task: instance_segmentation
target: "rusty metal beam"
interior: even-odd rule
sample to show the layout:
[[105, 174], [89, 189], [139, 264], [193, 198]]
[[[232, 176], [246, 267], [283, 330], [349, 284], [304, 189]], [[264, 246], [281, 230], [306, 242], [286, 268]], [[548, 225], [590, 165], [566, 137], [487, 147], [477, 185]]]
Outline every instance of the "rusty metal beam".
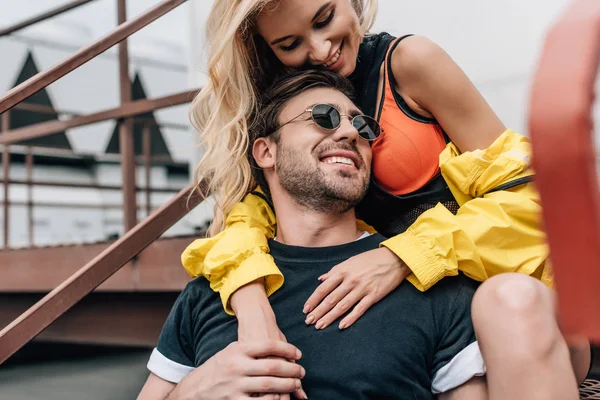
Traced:
[[121, 25], [110, 33], [89, 46], [77, 52], [69, 58], [46, 71], [38, 73], [38, 74], [12, 89], [0, 98], [0, 113], [5, 112], [19, 103], [90, 60], [102, 53], [168, 12], [187, 1], [185, 0], [164, 0], [156, 6], [137, 17]]
[[[4, 146], [2, 153], [3, 186], [3, 247], [7, 248], [9, 244], [9, 190], [10, 168], [10, 150], [8, 146]], [[10, 129], [10, 112], [6, 112], [1, 115], [1, 124], [0, 129], [2, 132], [1, 138], [5, 136]]]
[[51, 106], [29, 103], [20, 103], [15, 105], [14, 109], [17, 110], [35, 112], [43, 114], [53, 115], [58, 116], [56, 115], [61, 114]]
[[600, 343], [600, 242], [600, 199], [597, 175], [592, 113], [594, 101], [594, 88], [600, 60], [600, 2], [596, 0], [577, 0], [572, 3], [563, 16], [549, 32], [534, 82], [531, 106], [530, 129], [532, 140], [534, 166], [537, 174], [536, 183], [541, 195], [544, 223], [547, 233], [558, 296], [560, 324], [562, 332], [567, 337], [586, 337]]
[[152, 207], [151, 204], [151, 134], [150, 127], [144, 124], [143, 129], [142, 137], [143, 143], [142, 142], [144, 162], [145, 180], [145, 195], [146, 211], [146, 215], [150, 215]]
[[28, 146], [25, 159], [26, 169], [26, 175], [27, 197], [27, 212], [28, 230], [28, 234], [29, 246], [33, 246], [34, 238], [33, 203], [32, 181], [33, 177], [33, 155], [31, 150]]
[[[96, 189], [105, 190], [121, 190], [121, 186], [119, 185], [84, 184], [85, 183], [73, 183], [53, 181], [40, 181], [32, 180], [30, 185], [35, 186], [54, 187], [75, 188]], [[169, 193], [174, 194], [181, 190], [180, 188], [159, 188], [135, 187], [138, 192], [149, 190], [156, 193]], [[18, 180], [10, 179], [8, 182], [9, 185], [28, 185], [28, 180]]]
[[[17, 154], [24, 155], [27, 151], [27, 147], [30, 147], [35, 156], [42, 156], [62, 158], [75, 159], [79, 160], [86, 159], [92, 159], [97, 162], [103, 163], [105, 162], [116, 163], [120, 162], [120, 156], [117, 154], [77, 153], [70, 149], [48, 148], [35, 146], [17, 145], [11, 145], [10, 148], [12, 154]], [[183, 166], [188, 164], [185, 163], [174, 161], [171, 157], [162, 155], [155, 155], [151, 157], [153, 162], [161, 165], [176, 166]], [[136, 156], [136, 163], [139, 165], [143, 165], [143, 156]], [[0, 150], [2, 150], [4, 146], [0, 144]]]
[[108, 120], [126, 118], [153, 111], [190, 102], [199, 90], [195, 89], [176, 94], [154, 99], [146, 99], [137, 101], [133, 101], [123, 106], [83, 116], [78, 117], [65, 121], [51, 121], [12, 130], [0, 135], [0, 145], [12, 144], [23, 141], [41, 137], [65, 131], [65, 130]]
[[[13, 109], [17, 110], [35, 112], [42, 114], [58, 116], [59, 115], [67, 116], [72, 118], [81, 116], [82, 114], [77, 112], [60, 109], [56, 109], [51, 106], [49, 106], [23, 102], [16, 105]], [[189, 130], [190, 126], [186, 124], [170, 122], [163, 122], [159, 123], [154, 119], [146, 117], [132, 117], [133, 123], [148, 124], [153, 127], [164, 128], [169, 128], [181, 130]]]
[[[56, 116], [59, 115], [64, 115], [72, 117], [77, 117], [83, 115], [73, 111], [66, 111], [62, 109], [58, 110], [55, 109], [51, 106], [41, 105], [30, 103], [19, 103], [13, 108], [17, 110], [27, 111]], [[189, 130], [190, 126], [186, 124], [170, 122], [163, 122], [159, 123], [154, 119], [146, 117], [132, 117], [133, 123], [147, 124], [154, 127], [163, 128], [170, 128], [180, 130]]]
[[[124, 232], [127, 232], [135, 226], [137, 222], [136, 189], [136, 170], [134, 149], [133, 126], [132, 122], [129, 118], [119, 121], [119, 142], [120, 146], [122, 186]], [[128, 40], [123, 39], [118, 46], [120, 100], [122, 106], [131, 101], [131, 84], [129, 74]], [[119, 25], [126, 23], [126, 0], [117, 0], [117, 16]]]
[[36, 336], [79, 301], [112, 275], [139, 253], [202, 201], [206, 193], [206, 184], [201, 182], [201, 190], [202, 196], [197, 193], [190, 195], [194, 185], [190, 185], [181, 191], [172, 199], [110, 246], [15, 320], [0, 332], [0, 365], [24, 345]]
[[[40, 202], [42, 201], [33, 203], [33, 207], [60, 208], [74, 209], [99, 210], [122, 210], [123, 207], [122, 204], [101, 204], [97, 205], [91, 204], [74, 203], [54, 202]], [[28, 201], [12, 201], [8, 202], [8, 206], [17, 206], [28, 207]], [[140, 209], [141, 209], [141, 206], [136, 206]]]
[[[22, 249], [15, 249], [0, 251], [0, 293], [22, 293], [26, 292], [46, 294], [55, 288], [108, 247], [114, 240], [90, 244], [78, 244]], [[181, 254], [185, 248], [195, 237], [189, 236], [169, 238], [161, 238], [155, 241], [137, 255], [135, 262], [139, 274], [132, 274], [128, 268], [123, 268], [100, 285], [94, 292], [103, 291], [177, 291], [183, 289], [190, 277], [181, 266], [179, 260]], [[57, 260], [69, 260], [69, 262], [57, 262]]]
[[0, 29], [0, 37], [2, 37], [10, 34], [34, 24], [45, 20], [69, 11], [93, 1], [94, 0], [77, 0], [72, 2], [48, 11], [26, 20], [8, 27]]

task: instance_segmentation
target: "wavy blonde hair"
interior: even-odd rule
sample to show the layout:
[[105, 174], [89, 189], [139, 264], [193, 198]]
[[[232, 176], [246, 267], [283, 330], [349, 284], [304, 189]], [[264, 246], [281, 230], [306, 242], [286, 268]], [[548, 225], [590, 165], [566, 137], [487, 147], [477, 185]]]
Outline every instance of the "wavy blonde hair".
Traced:
[[[208, 79], [206, 84], [191, 104], [190, 115], [191, 122], [199, 133], [199, 144], [204, 153], [194, 173], [194, 185], [198, 191], [200, 176], [207, 182], [208, 194], [213, 196], [215, 203], [214, 218], [208, 232], [211, 236], [225, 229], [225, 216], [255, 185], [247, 155], [249, 139], [248, 130], [248, 120], [257, 110], [260, 91], [281, 74], [285, 73], [285, 69], [265, 43], [254, 32], [254, 19], [265, 7], [282, 0], [216, 0], [210, 12], [206, 27], [206, 40], [208, 55]], [[361, 34], [366, 34], [373, 25], [377, 9], [377, 0], [350, 0], [353, 7], [359, 17]]]

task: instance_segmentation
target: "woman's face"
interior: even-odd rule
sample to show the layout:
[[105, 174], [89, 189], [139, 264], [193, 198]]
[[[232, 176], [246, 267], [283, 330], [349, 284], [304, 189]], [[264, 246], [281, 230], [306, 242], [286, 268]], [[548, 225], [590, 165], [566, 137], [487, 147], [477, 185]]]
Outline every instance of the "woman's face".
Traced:
[[350, 75], [355, 69], [359, 46], [362, 41], [360, 33], [358, 16], [352, 7], [349, 0], [280, 0], [273, 6], [267, 6], [259, 15], [256, 22], [259, 33], [282, 63], [287, 66], [296, 69], [306, 69], [318, 67], [326, 68], [345, 76]]

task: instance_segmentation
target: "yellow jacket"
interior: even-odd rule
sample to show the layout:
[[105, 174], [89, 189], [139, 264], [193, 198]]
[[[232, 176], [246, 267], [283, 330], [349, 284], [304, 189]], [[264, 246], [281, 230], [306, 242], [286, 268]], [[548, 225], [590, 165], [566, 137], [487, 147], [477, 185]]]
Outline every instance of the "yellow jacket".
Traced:
[[[459, 270], [479, 282], [502, 272], [519, 272], [534, 276], [551, 287], [552, 283], [545, 235], [541, 228], [541, 211], [538, 194], [527, 178], [534, 175], [530, 167], [531, 148], [526, 137], [507, 129], [488, 149], [460, 154], [451, 142], [440, 155], [441, 172], [460, 207], [456, 216], [440, 204], [424, 212], [407, 231], [380, 243], [388, 248], [407, 264], [413, 273], [407, 278], [418, 290], [425, 291], [446, 276], [457, 275]], [[196, 240], [188, 246], [182, 255], [183, 266], [192, 277], [203, 276], [210, 280], [212, 290], [219, 292], [226, 312], [233, 315], [229, 302], [230, 295], [244, 285], [264, 276], [268, 296], [282, 286], [284, 279], [269, 253], [268, 240], [274, 236], [276, 225], [275, 215], [261, 197], [250, 194], [233, 208], [226, 221], [226, 229], [214, 237]]]

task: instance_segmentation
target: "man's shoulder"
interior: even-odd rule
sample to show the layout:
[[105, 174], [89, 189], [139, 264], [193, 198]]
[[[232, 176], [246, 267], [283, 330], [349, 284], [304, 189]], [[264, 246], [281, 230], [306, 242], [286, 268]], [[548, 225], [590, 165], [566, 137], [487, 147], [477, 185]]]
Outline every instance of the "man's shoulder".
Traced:
[[474, 294], [480, 284], [481, 283], [467, 277], [464, 274], [460, 273], [456, 276], [450, 276], [443, 279], [422, 294], [429, 298], [431, 302], [445, 304], [448, 306], [458, 306], [454, 303], [463, 303], [462, 307], [469, 305]]
[[470, 291], [474, 292], [480, 284], [479, 282], [467, 277], [462, 273], [457, 274], [459, 275], [446, 277], [432, 287], [428, 292], [435, 293], [456, 292], [456, 290], [461, 290]]
[[202, 302], [213, 301], [218, 300], [218, 295], [211, 289], [209, 281], [203, 277], [197, 277], [186, 284], [180, 295], [180, 299], [187, 303], [192, 305], [196, 305]]

